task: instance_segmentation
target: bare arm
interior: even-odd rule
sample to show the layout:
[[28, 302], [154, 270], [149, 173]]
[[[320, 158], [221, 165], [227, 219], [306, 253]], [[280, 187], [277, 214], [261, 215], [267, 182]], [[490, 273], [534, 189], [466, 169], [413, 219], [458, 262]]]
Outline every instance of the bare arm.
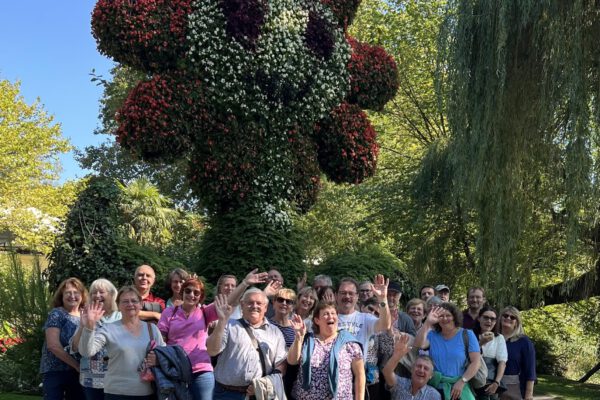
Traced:
[[70, 356], [64, 349], [60, 342], [60, 329], [56, 327], [50, 327], [46, 329], [45, 334], [46, 344], [49, 351], [53, 354], [59, 359], [67, 364], [77, 371], [79, 372], [79, 363]]
[[144, 321], [147, 321], [160, 320], [161, 314], [162, 313], [151, 311], [140, 311], [139, 314], [139, 318]]
[[389, 279], [384, 278], [384, 276], [380, 274], [375, 276], [373, 287], [373, 291], [377, 298], [380, 303], [385, 303], [385, 307], [380, 307], [379, 311], [380, 313], [379, 318], [374, 327], [375, 332], [380, 332], [388, 330], [391, 328], [391, 316], [389, 311], [389, 307], [387, 303], [387, 288], [389, 284]]
[[227, 303], [227, 299], [225, 295], [219, 295], [215, 300], [215, 304], [218, 316], [217, 323], [213, 332], [207, 339], [206, 343], [207, 351], [210, 356], [217, 356], [221, 351], [221, 345], [225, 328], [233, 311], [233, 307]]
[[234, 307], [238, 305], [241, 297], [246, 289], [251, 286], [257, 284], [266, 282], [268, 276], [268, 272], [257, 273], [258, 269], [254, 269], [249, 273], [246, 276], [235, 288], [232, 292], [227, 299], [228, 304]]
[[[479, 368], [480, 362], [480, 352], [469, 352], [469, 365], [461, 377], [468, 381], [474, 377], [477, 372]], [[463, 379], [459, 379], [452, 387], [451, 394], [452, 399], [455, 400], [459, 399], [462, 393], [465, 383]]]
[[306, 332], [306, 328], [304, 322], [300, 316], [296, 314], [294, 314], [291, 321], [292, 326], [295, 332], [295, 336], [294, 341], [288, 351], [287, 358], [287, 363], [290, 365], [297, 365], [299, 362], [301, 354], [301, 350]]
[[382, 371], [385, 379], [386, 385], [391, 387], [395, 386], [396, 382], [396, 375], [394, 372], [396, 367], [400, 361], [402, 357], [408, 353], [409, 349], [408, 344], [411, 337], [407, 334], [400, 334], [395, 341], [393, 353], [392, 355], [384, 367]]
[[533, 395], [534, 381], [528, 381], [526, 382], [525, 395], [524, 400], [531, 400], [533, 399]]
[[429, 342], [427, 338], [428, 333], [439, 320], [440, 307], [434, 306], [427, 316], [427, 318], [418, 332], [413, 345], [418, 348], [425, 349], [429, 348]]
[[366, 381], [365, 370], [363, 359], [356, 359], [352, 361], [351, 366], [354, 378], [354, 400], [364, 400], [365, 390]]

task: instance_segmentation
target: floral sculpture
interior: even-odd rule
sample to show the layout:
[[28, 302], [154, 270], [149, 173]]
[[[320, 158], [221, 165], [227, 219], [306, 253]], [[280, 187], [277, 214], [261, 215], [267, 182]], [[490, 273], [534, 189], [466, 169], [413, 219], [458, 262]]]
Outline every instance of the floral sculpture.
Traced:
[[347, 29], [356, 12], [359, 0], [99, 0], [93, 12], [92, 27], [100, 51], [118, 62], [146, 72], [148, 77], [132, 90], [117, 115], [119, 143], [142, 159], [167, 161], [188, 160], [188, 175], [192, 188], [205, 207], [220, 215], [243, 207], [250, 207], [263, 215], [265, 220], [280, 227], [289, 226], [289, 210], [307, 211], [316, 199], [322, 171], [335, 182], [359, 183], [374, 172], [378, 151], [375, 132], [362, 108], [379, 110], [393, 97], [397, 87], [396, 66], [392, 58], [381, 48], [358, 42], [348, 36]]

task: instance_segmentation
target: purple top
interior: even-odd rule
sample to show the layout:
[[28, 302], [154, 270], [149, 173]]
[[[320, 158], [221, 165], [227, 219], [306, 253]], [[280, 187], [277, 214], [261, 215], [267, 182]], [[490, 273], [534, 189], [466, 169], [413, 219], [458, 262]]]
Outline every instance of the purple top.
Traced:
[[[335, 340], [323, 345], [318, 339], [315, 339], [315, 344], [314, 351], [311, 357], [311, 384], [309, 392], [303, 389], [303, 379], [302, 368], [300, 368], [298, 377], [293, 389], [294, 398], [305, 400], [334, 400], [329, 386], [328, 373], [330, 354]], [[353, 376], [351, 364], [356, 359], [362, 359], [362, 351], [358, 342], [348, 342], [342, 348], [338, 357], [339, 376], [335, 400], [344, 400], [353, 398]], [[298, 363], [302, 365], [302, 358]]]
[[213, 371], [208, 352], [206, 348], [207, 330], [209, 323], [218, 319], [218, 317], [214, 303], [209, 304], [211, 305], [197, 307], [186, 317], [185, 313], [181, 306], [175, 307], [169, 307], [161, 314], [161, 318], [158, 324], [159, 329], [165, 338], [167, 345], [179, 345], [184, 349], [188, 356], [192, 367], [192, 372], [207, 371]]
[[526, 383], [528, 381], [532, 381], [536, 380], [536, 372], [535, 368], [536, 364], [535, 349], [530, 339], [525, 335], [514, 341], [507, 340], [506, 343], [508, 355], [508, 359], [505, 371], [505, 375], [519, 375], [522, 396], [524, 396]]

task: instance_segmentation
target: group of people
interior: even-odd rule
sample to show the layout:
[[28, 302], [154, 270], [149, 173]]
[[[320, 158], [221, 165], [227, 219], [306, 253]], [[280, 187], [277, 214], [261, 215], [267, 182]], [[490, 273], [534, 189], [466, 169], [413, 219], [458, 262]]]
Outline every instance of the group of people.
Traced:
[[[499, 314], [486, 304], [483, 288], [470, 288], [468, 296], [469, 308], [462, 313], [450, 300], [448, 286], [423, 286], [419, 298], [409, 300], [404, 311], [400, 307], [403, 286], [377, 274], [372, 281], [359, 283], [351, 278], [342, 278], [335, 289], [329, 276], [319, 274], [308, 287], [305, 279], [299, 280], [296, 290], [286, 288], [281, 273], [275, 269], [265, 272], [251, 271], [240, 283], [234, 275], [223, 275], [217, 283], [214, 303], [204, 305], [206, 294], [203, 280], [180, 269], [170, 272], [166, 286], [172, 295], [166, 302], [151, 292], [156, 276], [151, 266], [143, 265], [136, 269], [132, 285], [117, 290], [109, 280], [99, 279], [91, 283], [88, 291], [78, 278], [68, 278], [60, 284], [53, 298], [53, 306], [45, 325], [45, 340], [40, 368], [45, 399], [156, 399], [230, 400], [291, 398], [299, 400], [356, 399], [472, 400], [476, 399], [531, 399], [535, 377], [535, 354], [532, 343], [524, 334], [519, 311], [509, 306]], [[470, 383], [482, 361], [488, 366], [488, 383], [475, 390]]]

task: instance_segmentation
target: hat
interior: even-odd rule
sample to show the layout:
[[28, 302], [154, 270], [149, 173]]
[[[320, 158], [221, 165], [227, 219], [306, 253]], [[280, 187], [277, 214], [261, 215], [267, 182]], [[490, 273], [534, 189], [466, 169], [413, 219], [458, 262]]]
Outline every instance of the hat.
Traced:
[[450, 290], [448, 286], [443, 284], [440, 284], [435, 287], [436, 294], [438, 292], [440, 292], [445, 290], [449, 292], [450, 292]]
[[389, 283], [388, 288], [388, 292], [391, 291], [395, 291], [401, 293], [403, 292], [402, 287], [398, 282], [393, 281]]

